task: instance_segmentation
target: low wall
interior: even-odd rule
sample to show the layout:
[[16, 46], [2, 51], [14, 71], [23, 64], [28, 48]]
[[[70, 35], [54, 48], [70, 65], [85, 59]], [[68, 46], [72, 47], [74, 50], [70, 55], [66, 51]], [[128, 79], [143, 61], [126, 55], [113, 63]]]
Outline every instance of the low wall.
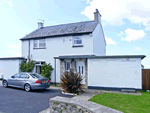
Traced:
[[89, 101], [81, 100], [74, 99], [63, 97], [56, 96], [56, 97], [50, 99], [50, 113], [63, 113], [61, 112], [66, 113], [104, 113], [102, 112], [109, 113], [122, 113], [122, 112], [115, 110], [111, 108], [106, 107], [102, 105], [94, 103]]

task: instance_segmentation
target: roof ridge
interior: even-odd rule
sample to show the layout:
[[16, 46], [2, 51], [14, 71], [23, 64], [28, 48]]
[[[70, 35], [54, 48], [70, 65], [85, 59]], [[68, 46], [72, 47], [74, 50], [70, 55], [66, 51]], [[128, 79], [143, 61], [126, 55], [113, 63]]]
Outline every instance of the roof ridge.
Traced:
[[60, 24], [56, 25], [47, 26], [40, 28], [43, 29], [41, 28], [51, 27], [64, 25], [73, 24], [81, 23], [90, 22], [96, 22], [98, 21], [91, 20], [89, 21], [84, 21], [71, 23]]

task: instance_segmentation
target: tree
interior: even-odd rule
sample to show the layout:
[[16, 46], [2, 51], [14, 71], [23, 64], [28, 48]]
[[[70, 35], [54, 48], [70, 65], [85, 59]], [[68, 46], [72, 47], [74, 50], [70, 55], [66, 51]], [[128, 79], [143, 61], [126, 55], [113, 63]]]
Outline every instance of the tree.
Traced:
[[29, 58], [28, 62], [24, 60], [22, 64], [20, 64], [20, 68], [21, 72], [32, 72], [35, 65], [35, 61], [34, 61], [30, 59]]
[[51, 71], [53, 70], [52, 66], [51, 66], [49, 62], [49, 64], [45, 63], [41, 66], [41, 69], [42, 73], [41, 71], [42, 76], [43, 76], [50, 79], [51, 75]]

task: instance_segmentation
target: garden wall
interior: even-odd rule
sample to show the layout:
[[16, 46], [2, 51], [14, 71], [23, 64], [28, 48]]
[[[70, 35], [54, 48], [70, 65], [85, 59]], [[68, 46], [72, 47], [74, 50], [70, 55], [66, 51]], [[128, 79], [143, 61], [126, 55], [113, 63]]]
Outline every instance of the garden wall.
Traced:
[[74, 99], [63, 97], [56, 96], [56, 97], [50, 99], [50, 113], [105, 113], [103, 112], [110, 113], [122, 113], [122, 112], [115, 110], [114, 109], [103, 106], [89, 101], [81, 100]]

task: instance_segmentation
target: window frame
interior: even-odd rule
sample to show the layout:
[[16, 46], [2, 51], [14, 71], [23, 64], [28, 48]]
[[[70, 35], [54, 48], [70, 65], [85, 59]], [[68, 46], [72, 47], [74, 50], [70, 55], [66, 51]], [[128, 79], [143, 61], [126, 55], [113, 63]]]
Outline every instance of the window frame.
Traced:
[[37, 72], [37, 67], [39, 67], [40, 69], [41, 70], [41, 66], [42, 67], [44, 63], [47, 63], [44, 61], [36, 61], [35, 66], [35, 72], [39, 74], [41, 74], [41, 72], [40, 70], [40, 73]]
[[[33, 48], [37, 49], [40, 48], [38, 49], [43, 48], [41, 49], [45, 48], [46, 48], [46, 43], [46, 39], [37, 39], [33, 40]], [[44, 44], [45, 46], [40, 46], [40, 44]], [[37, 44], [37, 47], [35, 47], [35, 44]]]
[[[75, 46], [83, 46], [83, 41], [81, 36], [73, 36], [72, 41], [72, 45]], [[81, 42], [81, 44], [76, 44], [73, 42], [80, 40]], [[75, 39], [75, 38], [79, 38], [80, 39]]]

